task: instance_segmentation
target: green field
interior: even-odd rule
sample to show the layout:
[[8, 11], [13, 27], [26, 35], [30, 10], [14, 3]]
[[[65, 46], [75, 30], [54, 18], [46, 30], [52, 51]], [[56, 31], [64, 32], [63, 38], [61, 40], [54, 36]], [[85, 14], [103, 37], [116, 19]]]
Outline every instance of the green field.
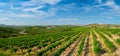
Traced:
[[[89, 24], [91, 25], [80, 26], [68, 25], [50, 26], [29, 26], [5, 27], [0, 27], [0, 32], [3, 32], [1, 33], [0, 34], [0, 56], [110, 56], [108, 55], [115, 56], [120, 56], [120, 31], [120, 26], [118, 25], [105, 25], [93, 24]], [[26, 30], [21, 34], [22, 33], [18, 33], [22, 31], [22, 30]]]

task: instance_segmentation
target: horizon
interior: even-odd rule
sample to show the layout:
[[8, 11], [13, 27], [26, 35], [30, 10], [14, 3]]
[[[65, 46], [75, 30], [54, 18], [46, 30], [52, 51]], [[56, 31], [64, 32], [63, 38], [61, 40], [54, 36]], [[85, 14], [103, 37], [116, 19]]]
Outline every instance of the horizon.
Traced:
[[119, 25], [120, 23], [119, 16], [120, 18], [120, 1], [118, 0], [1, 0], [0, 3], [0, 24], [11, 25], [84, 25], [97, 23], [98, 24], [115, 24]]
[[50, 25], [24, 25], [26, 24], [22, 25], [16, 25], [10, 24], [12, 25], [8, 24], [0, 24], [0, 26], [80, 26], [93, 25], [97, 25], [95, 24], [100, 25], [116, 25], [120, 26], [120, 24], [101, 24], [97, 23], [94, 23], [90, 24], [61, 24], [57, 25], [59, 24], [54, 25], [56, 24], [52, 25], [48, 24]]

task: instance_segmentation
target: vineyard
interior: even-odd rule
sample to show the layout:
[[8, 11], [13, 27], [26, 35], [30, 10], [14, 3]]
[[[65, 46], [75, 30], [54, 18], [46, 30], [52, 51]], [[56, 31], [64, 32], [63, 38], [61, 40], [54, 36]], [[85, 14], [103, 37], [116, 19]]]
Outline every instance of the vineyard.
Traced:
[[[72, 27], [71, 30], [64, 31], [60, 32], [60, 31], [55, 32], [55, 30], [52, 31], [54, 32], [41, 34], [31, 35], [26, 35], [14, 37], [6, 38], [0, 38], [0, 56], [120, 56], [120, 29], [107, 28], [100, 28], [84, 26], [80, 26], [78, 27]], [[66, 26], [65, 30], [67, 28]]]

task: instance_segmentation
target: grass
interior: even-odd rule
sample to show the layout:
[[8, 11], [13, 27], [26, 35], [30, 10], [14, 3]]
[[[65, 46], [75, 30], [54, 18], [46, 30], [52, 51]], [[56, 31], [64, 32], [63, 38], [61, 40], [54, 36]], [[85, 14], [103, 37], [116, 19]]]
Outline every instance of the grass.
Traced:
[[94, 46], [94, 51], [96, 55], [99, 55], [101, 53], [102, 49], [100, 46], [99, 42], [97, 41], [96, 37], [92, 31], [93, 42]]
[[114, 44], [102, 34], [103, 33], [98, 32], [103, 39], [106, 44], [108, 47], [112, 52], [116, 50], [116, 48]]
[[120, 39], [117, 39], [115, 40], [117, 44], [118, 43], [120, 46]]
[[55, 52], [53, 56], [60, 56], [61, 53], [68, 47], [73, 43], [79, 38], [79, 35], [76, 36], [72, 39], [65, 45], [60, 48], [60, 49]]
[[78, 52], [80, 55], [83, 50], [86, 37], [86, 35], [84, 36], [83, 37], [79, 45], [79, 49]]

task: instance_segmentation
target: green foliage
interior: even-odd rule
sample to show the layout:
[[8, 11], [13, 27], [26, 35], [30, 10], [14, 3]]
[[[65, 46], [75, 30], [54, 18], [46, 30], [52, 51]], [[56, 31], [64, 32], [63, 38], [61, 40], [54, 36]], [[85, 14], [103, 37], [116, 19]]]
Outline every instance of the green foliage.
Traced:
[[71, 35], [70, 37], [65, 37], [63, 40], [63, 41], [58, 41], [54, 43], [53, 43], [47, 47], [47, 48], [43, 50], [38, 53], [38, 56], [43, 55], [45, 52], [54, 48], [61, 44], [62, 44], [62, 42], [70, 39]]
[[103, 33], [98, 32], [103, 39], [106, 44], [112, 51], [112, 52], [116, 50], [116, 48], [114, 44], [102, 34]]
[[120, 39], [116, 39], [115, 41], [119, 44], [120, 44]]
[[[59, 33], [60, 32], [56, 33], [52, 34], [54, 33], [44, 34], [40, 35], [42, 34], [38, 35], [26, 36], [25, 36], [13, 38], [0, 39], [0, 47], [4, 48], [5, 50], [10, 48], [9, 47], [8, 45], [12, 46], [16, 46], [22, 48], [26, 48], [35, 46], [40, 45], [43, 47], [47, 46], [48, 44], [48, 42], [53, 43], [63, 38], [63, 36], [68, 36], [74, 33], [77, 33], [75, 32], [69, 32]], [[47, 37], [51, 36], [54, 40], [52, 40]], [[42, 43], [39, 42], [43, 41], [42, 42]]]
[[96, 37], [92, 31], [93, 42], [94, 46], [94, 51], [96, 54], [97, 55], [101, 53], [102, 51], [102, 49], [99, 43], [96, 38]]
[[10, 27], [0, 27], [0, 38], [4, 38], [13, 37], [15, 37], [20, 34], [17, 33], [21, 30], [16, 28]]
[[14, 51], [15, 53], [18, 49], [19, 48], [15, 47], [11, 49]]
[[[120, 29], [113, 29], [109, 27], [97, 26], [95, 26], [95, 27], [91, 25], [92, 26], [69, 26], [63, 25], [65, 26], [22, 26], [22, 28], [18, 28], [14, 27], [16, 28], [6, 27], [0, 27], [0, 48], [2, 48], [5, 50], [3, 51], [10, 50], [12, 51], [10, 52], [15, 52], [19, 49], [17, 48], [23, 49], [27, 49], [27, 51], [30, 55], [31, 49], [32, 47], [36, 46], [40, 49], [43, 48], [43, 49], [39, 51], [37, 55], [39, 56], [46, 55], [48, 51], [53, 49], [59, 46], [60, 44], [60, 48], [54, 53], [52, 54], [55, 56], [60, 56], [61, 53], [72, 44], [76, 41], [79, 37], [78, 33], [81, 32], [83, 35], [79, 44], [78, 54], [79, 53], [80, 55], [83, 50], [86, 38], [87, 35], [89, 31], [94, 30], [103, 32], [109, 36], [112, 37], [111, 33], [112, 34], [118, 34], [119, 36], [120, 32], [119, 34]], [[94, 52], [98, 55], [101, 51], [102, 53], [102, 47], [101, 49], [100, 43], [101, 42], [97, 41], [96, 37], [93, 32], [92, 32], [94, 48]], [[98, 32], [102, 37], [104, 41], [110, 50], [111, 49], [113, 52], [116, 49], [115, 45], [108, 39], [102, 34]], [[22, 30], [26, 30], [25, 32], [29, 34], [26, 35], [21, 35], [18, 33]], [[120, 44], [120, 39], [117, 39], [116, 41], [115, 39], [116, 43]], [[4, 56], [4, 54], [2, 53], [0, 53], [0, 56]], [[72, 37], [75, 36], [77, 37]], [[77, 34], [78, 36], [76, 36]]]
[[8, 56], [4, 54], [5, 53], [0, 52], [0, 56]]
[[31, 49], [32, 48], [28, 48], [27, 52], [29, 53], [30, 56]]
[[86, 35], [84, 36], [83, 37], [79, 45], [79, 49], [78, 52], [80, 55], [83, 50], [86, 37]]
[[6, 46], [3, 47], [3, 51], [4, 50], [10, 49], [10, 47], [6, 45]]
[[72, 39], [71, 38], [67, 44], [62, 46], [59, 50], [56, 51], [53, 56], [60, 56], [60, 55], [62, 52], [63, 51], [73, 43], [79, 38], [79, 35], [78, 35]]
[[111, 39], [112, 37], [112, 36], [109, 32], [106, 31], [103, 33], [107, 34]]

